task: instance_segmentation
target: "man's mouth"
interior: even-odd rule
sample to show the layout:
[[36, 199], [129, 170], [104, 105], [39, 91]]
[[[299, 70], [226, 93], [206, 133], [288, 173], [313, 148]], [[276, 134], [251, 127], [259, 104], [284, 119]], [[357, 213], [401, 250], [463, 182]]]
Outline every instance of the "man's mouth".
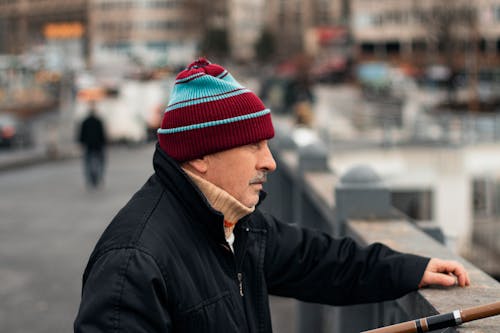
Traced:
[[260, 185], [264, 184], [267, 180], [267, 173], [265, 172], [263, 172], [259, 174], [248, 183], [251, 185], [260, 184]]

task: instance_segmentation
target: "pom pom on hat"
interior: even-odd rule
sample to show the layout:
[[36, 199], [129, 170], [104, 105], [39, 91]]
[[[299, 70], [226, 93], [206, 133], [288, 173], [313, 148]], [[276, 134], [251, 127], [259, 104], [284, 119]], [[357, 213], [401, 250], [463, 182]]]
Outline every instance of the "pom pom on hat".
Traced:
[[211, 63], [203, 57], [191, 64], [177, 75], [169, 103], [164, 114], [161, 127], [158, 131], [158, 138], [160, 146], [165, 152], [177, 161], [182, 162], [202, 157], [206, 155], [244, 145], [272, 138], [274, 133], [270, 112], [256, 95], [236, 81], [226, 69], [219, 65]]

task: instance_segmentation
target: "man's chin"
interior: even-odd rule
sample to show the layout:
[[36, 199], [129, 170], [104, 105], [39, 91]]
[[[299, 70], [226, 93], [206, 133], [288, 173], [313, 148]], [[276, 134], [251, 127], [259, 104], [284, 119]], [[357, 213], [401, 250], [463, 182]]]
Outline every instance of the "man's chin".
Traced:
[[258, 193], [255, 197], [255, 198], [247, 200], [243, 205], [247, 207], [248, 208], [252, 209], [256, 206], [259, 201], [259, 196]]

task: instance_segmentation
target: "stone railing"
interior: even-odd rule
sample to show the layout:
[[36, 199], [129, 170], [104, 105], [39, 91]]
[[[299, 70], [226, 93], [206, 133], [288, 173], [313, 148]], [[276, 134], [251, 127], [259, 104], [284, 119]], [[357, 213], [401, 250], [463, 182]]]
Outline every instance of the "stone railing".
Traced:
[[[271, 176], [266, 188], [270, 194], [261, 207], [283, 220], [324, 231], [337, 236], [349, 236], [364, 244], [382, 242], [397, 250], [432, 257], [456, 260], [463, 263], [470, 273], [472, 284], [466, 288], [453, 287], [449, 288], [430, 287], [419, 290], [394, 301], [372, 304], [342, 307], [332, 307], [313, 304], [299, 303], [297, 310], [297, 332], [323, 332], [344, 333], [357, 332], [408, 320], [494, 302], [500, 300], [500, 283], [437, 241], [428, 230], [420, 228], [392, 206], [390, 191], [384, 186], [384, 182], [369, 168], [364, 166], [354, 168], [341, 176], [332, 173], [328, 166], [328, 152], [320, 141], [304, 146], [297, 145], [290, 137], [278, 128], [276, 139], [270, 142], [279, 169]], [[491, 333], [500, 331], [500, 316], [463, 324], [455, 328], [450, 328], [445, 332], [478, 333]]]

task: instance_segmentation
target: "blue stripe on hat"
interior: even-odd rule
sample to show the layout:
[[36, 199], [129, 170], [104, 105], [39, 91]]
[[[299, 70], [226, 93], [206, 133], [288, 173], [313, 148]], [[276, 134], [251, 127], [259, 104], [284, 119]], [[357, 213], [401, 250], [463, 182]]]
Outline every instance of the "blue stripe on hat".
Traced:
[[183, 107], [191, 106], [213, 101], [219, 100], [232, 97], [251, 92], [250, 90], [245, 88], [245, 89], [234, 90], [226, 92], [221, 93], [220, 89], [206, 89], [207, 94], [203, 97], [196, 98], [191, 100], [188, 100], [184, 102], [178, 102], [167, 107], [165, 112], [167, 112]]
[[157, 132], [159, 134], [170, 134], [182, 132], [210, 127], [232, 123], [245, 120], [251, 119], [270, 114], [270, 109], [264, 109], [264, 110], [249, 114], [239, 116], [230, 118], [213, 121], [185, 126], [175, 128], [171, 128], [167, 129], [159, 128]]

